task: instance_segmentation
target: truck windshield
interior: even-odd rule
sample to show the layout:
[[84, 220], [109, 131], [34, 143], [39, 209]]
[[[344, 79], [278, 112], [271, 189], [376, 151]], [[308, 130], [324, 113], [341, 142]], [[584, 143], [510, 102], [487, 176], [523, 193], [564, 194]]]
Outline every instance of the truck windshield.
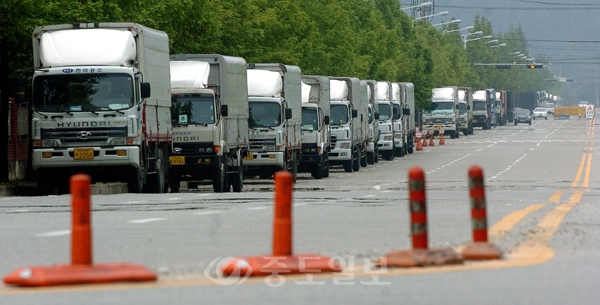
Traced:
[[400, 105], [398, 104], [393, 104], [393, 120], [399, 120], [401, 116], [401, 114]]
[[316, 108], [302, 108], [302, 124], [301, 129], [303, 130], [310, 131], [314, 131], [318, 130], [318, 117], [317, 113]]
[[467, 107], [466, 103], [459, 103], [459, 114], [463, 114], [466, 113], [467, 109]]
[[173, 124], [215, 124], [215, 109], [213, 96], [209, 94], [182, 94], [180, 95], [174, 95], [172, 99], [171, 116]]
[[454, 109], [454, 102], [452, 101], [436, 101], [432, 102], [430, 107], [426, 112], [432, 113], [433, 112], [452, 112]]
[[500, 100], [496, 100], [495, 103], [495, 107], [497, 108], [501, 108], [502, 106], [502, 101]]
[[391, 117], [391, 110], [389, 104], [385, 104], [382, 103], [378, 104], [379, 116], [379, 120], [382, 121], [389, 120]]
[[348, 123], [348, 107], [345, 105], [331, 105], [330, 109], [331, 115], [331, 119], [330, 121], [332, 125], [340, 125]]
[[78, 112], [108, 110], [118, 110], [131, 108], [134, 104], [133, 86], [134, 82], [131, 76], [126, 74], [106, 74], [96, 73], [94, 74], [77, 74], [55, 75], [45, 75], [36, 77], [33, 82], [33, 90], [32, 103], [34, 108], [40, 111], [59, 111]]
[[248, 123], [250, 128], [263, 127], [273, 127], [281, 125], [282, 121], [282, 115], [281, 104], [274, 102], [261, 102], [253, 101], [249, 103], [249, 119]]
[[485, 111], [486, 109], [486, 105], [485, 101], [474, 101], [473, 104], [473, 110], [476, 111]]

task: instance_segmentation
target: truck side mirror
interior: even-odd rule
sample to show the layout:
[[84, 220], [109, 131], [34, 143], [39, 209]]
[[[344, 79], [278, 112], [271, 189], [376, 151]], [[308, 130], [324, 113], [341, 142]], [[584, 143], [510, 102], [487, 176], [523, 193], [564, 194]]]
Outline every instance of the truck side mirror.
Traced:
[[410, 115], [410, 109], [408, 108], [403, 108], [403, 115], [408, 115], [406, 116]]
[[292, 118], [292, 109], [290, 108], [286, 108], [285, 110], [285, 114], [286, 120], [288, 120]]
[[471, 110], [471, 109], [470, 105], [467, 105], [467, 110]]
[[325, 125], [329, 125], [330, 123], [330, 118], [329, 116], [325, 116], [324, 119], [324, 123]]
[[358, 117], [358, 113], [357, 109], [353, 109], [352, 112], [352, 116], [353, 118], [357, 118]]
[[459, 109], [460, 108], [458, 104], [456, 104], [455, 107], [457, 109]]
[[141, 98], [149, 98], [151, 95], [151, 88], [150, 83], [146, 82], [143, 82], [139, 85], [141, 85]]
[[375, 119], [379, 120], [379, 113], [375, 113]]
[[220, 111], [221, 115], [221, 116], [226, 117], [228, 116], [228, 105], [221, 105]]

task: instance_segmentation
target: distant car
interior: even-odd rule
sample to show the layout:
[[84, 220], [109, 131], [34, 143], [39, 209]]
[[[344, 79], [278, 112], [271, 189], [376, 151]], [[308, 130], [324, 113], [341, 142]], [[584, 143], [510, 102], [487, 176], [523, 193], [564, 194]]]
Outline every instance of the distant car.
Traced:
[[514, 123], [515, 127], [518, 123], [527, 123], [531, 125], [532, 118], [531, 113], [529, 109], [524, 109], [520, 108], [515, 110]]
[[548, 117], [548, 113], [546, 109], [547, 108], [545, 108], [538, 107], [533, 110], [533, 119], [540, 118], [546, 119], [546, 121]]

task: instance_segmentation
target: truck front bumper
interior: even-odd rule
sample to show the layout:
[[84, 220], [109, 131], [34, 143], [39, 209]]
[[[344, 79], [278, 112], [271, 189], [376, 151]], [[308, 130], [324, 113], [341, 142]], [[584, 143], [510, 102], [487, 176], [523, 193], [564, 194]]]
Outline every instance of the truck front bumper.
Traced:
[[[122, 166], [132, 166], [140, 169], [140, 151], [138, 146], [116, 146], [114, 147], [99, 147], [55, 148], [37, 148], [32, 150], [32, 166], [34, 170], [41, 168], [61, 168], [84, 167], [99, 167]], [[79, 152], [93, 150], [93, 157], [88, 154]]]
[[257, 166], [278, 166], [285, 169], [286, 160], [287, 162], [284, 152], [258, 152], [250, 151], [247, 156], [243, 160], [243, 165], [251, 167]]

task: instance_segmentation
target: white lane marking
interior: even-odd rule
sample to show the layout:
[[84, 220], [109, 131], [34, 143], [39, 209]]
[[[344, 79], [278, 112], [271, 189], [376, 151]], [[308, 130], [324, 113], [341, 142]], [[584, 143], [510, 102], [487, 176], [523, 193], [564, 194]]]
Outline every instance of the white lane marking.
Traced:
[[246, 208], [249, 210], [263, 210], [268, 208], [265, 206], [263, 207], [254, 207]]
[[125, 202], [120, 202], [124, 204], [140, 203], [146, 203], [149, 201], [127, 201]]
[[52, 231], [39, 234], [35, 235], [38, 237], [52, 237], [63, 236], [71, 234], [71, 230], [60, 230], [58, 231]]
[[211, 194], [200, 194], [196, 196], [202, 197], [207, 196], [213, 195]]
[[151, 222], [162, 221], [166, 220], [168, 218], [149, 218], [147, 219], [143, 219], [128, 221], [128, 223], [135, 224], [142, 224]]
[[379, 185], [377, 185], [373, 187], [375, 190], [380, 190], [381, 188], [381, 186]]
[[363, 196], [363, 198], [377, 197], [375, 196], [377, 195], [367, 195]]
[[203, 215], [218, 214], [223, 212], [221, 211], [204, 211], [202, 212], [198, 212], [194, 214], [196, 215]]
[[21, 213], [28, 212], [31, 210], [27, 209], [16, 209], [14, 210], [10, 210], [6, 213]]
[[174, 201], [175, 200], [180, 200], [183, 198], [178, 198], [174, 197], [176, 198], [169, 198], [168, 200]]
[[298, 203], [294, 204], [294, 206], [305, 206], [308, 204], [304, 203]]

